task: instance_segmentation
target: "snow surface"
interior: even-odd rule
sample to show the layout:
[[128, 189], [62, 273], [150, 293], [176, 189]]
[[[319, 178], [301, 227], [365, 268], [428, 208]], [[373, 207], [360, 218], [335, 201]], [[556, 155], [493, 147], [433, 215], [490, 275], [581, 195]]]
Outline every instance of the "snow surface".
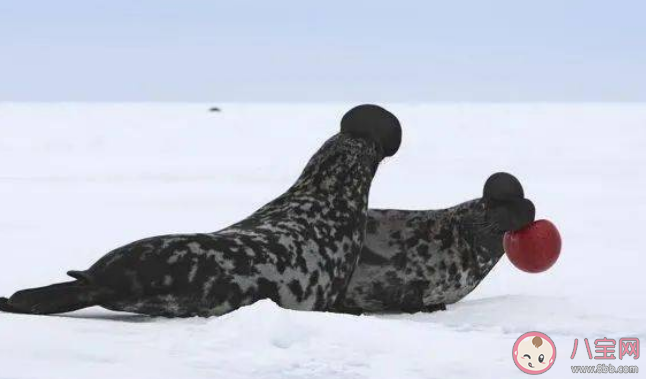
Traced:
[[[405, 138], [400, 152], [381, 166], [371, 193], [371, 207], [429, 209], [445, 207], [479, 196], [486, 177], [496, 171], [509, 171], [519, 177], [537, 208], [537, 217], [550, 219], [560, 228], [564, 245], [560, 261], [547, 273], [535, 275], [521, 273], [504, 258], [472, 296], [444, 311], [431, 314], [357, 316], [284, 310], [266, 300], [219, 318], [170, 320], [150, 318], [93, 308], [66, 315], [47, 317], [0, 314], [0, 378], [140, 378], [524, 378], [511, 359], [512, 345], [521, 334], [535, 330], [550, 335], [558, 347], [555, 365], [542, 377], [561, 378], [571, 375], [571, 364], [599, 364], [588, 359], [581, 339], [646, 337], [643, 234], [646, 223], [646, 104], [460, 104], [414, 105], [392, 104], [387, 107], [401, 119]], [[310, 156], [335, 131], [349, 104], [305, 105], [280, 104], [0, 104], [0, 295], [11, 295], [15, 290], [64, 280], [67, 269], [83, 269], [111, 249], [140, 238], [158, 234], [217, 230], [246, 216], [285, 190], [295, 179]], [[581, 341], [575, 360], [570, 359], [575, 337]], [[640, 364], [626, 357], [612, 364]], [[207, 112], [212, 105], [222, 107], [222, 113]]]

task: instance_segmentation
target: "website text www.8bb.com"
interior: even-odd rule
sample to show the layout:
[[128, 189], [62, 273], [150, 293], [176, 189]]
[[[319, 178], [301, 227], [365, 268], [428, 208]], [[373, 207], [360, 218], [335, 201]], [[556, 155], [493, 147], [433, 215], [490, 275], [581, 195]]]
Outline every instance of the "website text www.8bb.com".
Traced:
[[592, 365], [577, 365], [571, 366], [572, 373], [582, 373], [586, 374], [591, 373], [638, 373], [639, 371], [638, 366], [630, 365], [620, 365], [616, 366], [612, 364], [597, 364], [596, 366]]

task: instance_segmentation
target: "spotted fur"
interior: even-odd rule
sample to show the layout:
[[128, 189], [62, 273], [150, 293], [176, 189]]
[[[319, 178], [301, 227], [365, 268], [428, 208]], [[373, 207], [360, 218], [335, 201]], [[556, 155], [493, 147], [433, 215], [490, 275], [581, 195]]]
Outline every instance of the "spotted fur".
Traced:
[[357, 138], [341, 132], [326, 142], [310, 161], [297, 181], [287, 192], [242, 221], [217, 232], [158, 236], [137, 241], [110, 252], [85, 271], [69, 271], [75, 281], [35, 289], [20, 291], [0, 304], [1, 310], [29, 313], [54, 313], [97, 305], [113, 310], [172, 317], [220, 315], [261, 299], [269, 298], [285, 308], [304, 310], [328, 310], [345, 286], [356, 263], [364, 240], [368, 197], [371, 181], [383, 154], [379, 145], [367, 138]]
[[504, 232], [495, 221], [501, 204], [481, 198], [448, 209], [434, 211], [370, 210], [368, 214], [366, 241], [357, 267], [344, 294], [334, 306], [334, 311], [352, 313], [377, 312], [414, 312], [444, 309], [445, 304], [455, 303], [471, 292], [488, 274], [504, 253], [502, 243]]

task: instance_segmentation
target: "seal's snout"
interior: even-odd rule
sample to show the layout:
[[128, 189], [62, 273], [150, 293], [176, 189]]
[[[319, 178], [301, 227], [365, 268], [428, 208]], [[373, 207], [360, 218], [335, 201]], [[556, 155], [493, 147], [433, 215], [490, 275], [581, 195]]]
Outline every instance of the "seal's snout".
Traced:
[[394, 115], [385, 109], [376, 105], [365, 104], [353, 108], [344, 115], [341, 122], [341, 132], [351, 135], [355, 137], [368, 139], [374, 142], [380, 146], [385, 156], [392, 156], [397, 152], [401, 143], [402, 133], [399, 121]]
[[483, 197], [488, 203], [491, 220], [497, 224], [501, 231], [515, 231], [523, 228], [533, 222], [535, 218], [535, 207], [531, 200], [525, 198], [523, 188], [519, 180], [511, 174], [502, 172], [491, 175], [484, 185]]
[[508, 204], [507, 224], [504, 230], [511, 231], [516, 231], [521, 229], [534, 222], [535, 218], [535, 207], [532, 201], [525, 199], [519, 199]]

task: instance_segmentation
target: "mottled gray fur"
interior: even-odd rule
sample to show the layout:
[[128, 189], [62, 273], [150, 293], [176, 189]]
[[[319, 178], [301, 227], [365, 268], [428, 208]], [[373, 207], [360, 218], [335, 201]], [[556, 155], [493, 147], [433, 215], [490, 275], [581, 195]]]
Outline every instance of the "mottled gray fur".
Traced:
[[524, 198], [522, 187], [515, 177], [505, 172], [492, 175], [485, 186], [485, 197], [442, 210], [409, 211], [405, 210], [369, 210], [368, 215], [366, 240], [357, 266], [344, 293], [332, 309], [338, 312], [354, 313], [375, 312], [404, 312], [435, 311], [460, 300], [472, 291], [488, 274], [504, 254], [502, 241], [505, 231], [523, 228], [534, 220], [535, 210], [532, 202]]
[[85, 271], [70, 271], [69, 275], [78, 280], [18, 292], [9, 299], [3, 299], [0, 308], [6, 311], [41, 314], [56, 313], [96, 305], [115, 310], [173, 317], [220, 315], [267, 297], [285, 308], [304, 310], [328, 310], [347, 283], [350, 274], [356, 264], [364, 239], [368, 197], [371, 181], [383, 154], [379, 145], [367, 138], [358, 138], [341, 133], [328, 140], [309, 162], [298, 180], [287, 192], [239, 223], [214, 233], [168, 235], [143, 239], [110, 252]]

